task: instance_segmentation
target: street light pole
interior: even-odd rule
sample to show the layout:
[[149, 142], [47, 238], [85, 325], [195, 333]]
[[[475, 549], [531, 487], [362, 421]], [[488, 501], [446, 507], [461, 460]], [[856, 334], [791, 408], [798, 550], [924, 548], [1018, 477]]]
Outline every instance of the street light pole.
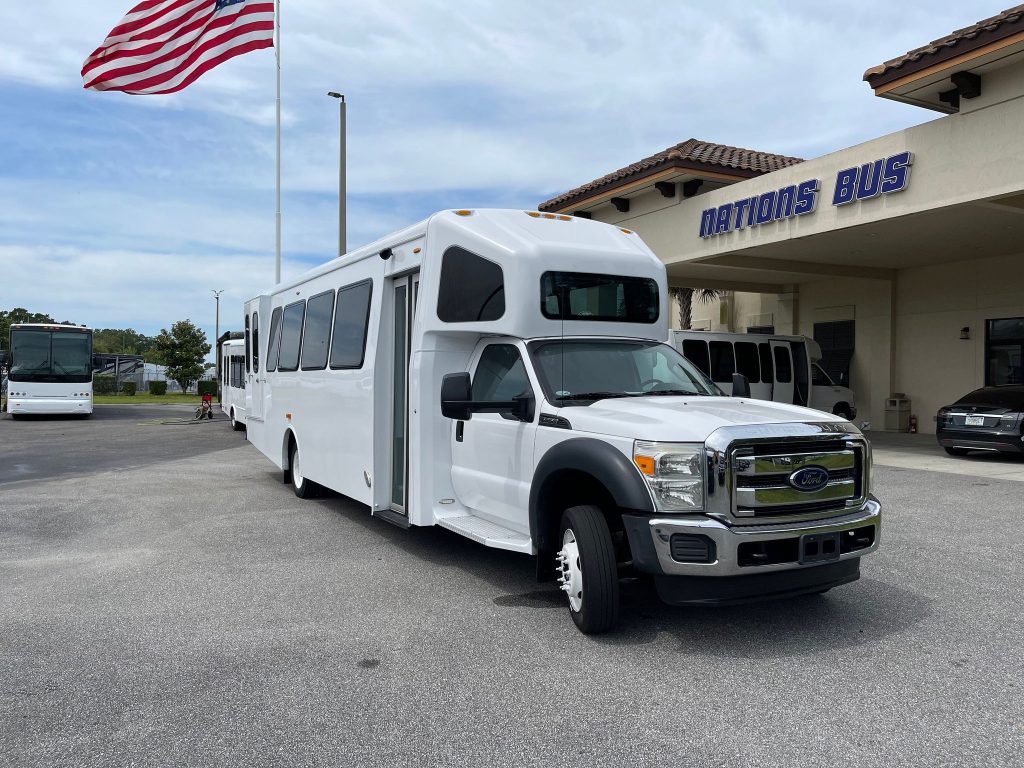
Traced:
[[328, 96], [339, 100], [339, 235], [338, 256], [344, 255], [347, 250], [347, 213], [346, 208], [347, 186], [347, 140], [346, 103], [344, 94], [333, 92], [328, 92]]
[[217, 384], [218, 400], [220, 400], [221, 372], [220, 368], [221, 364], [220, 346], [219, 339], [219, 299], [224, 290], [211, 290], [215, 297], [216, 308], [215, 323], [215, 356]]

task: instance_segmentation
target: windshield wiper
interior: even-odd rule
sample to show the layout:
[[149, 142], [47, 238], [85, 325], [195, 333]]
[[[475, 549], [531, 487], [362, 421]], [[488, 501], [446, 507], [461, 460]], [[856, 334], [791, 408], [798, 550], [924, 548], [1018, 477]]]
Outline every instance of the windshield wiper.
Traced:
[[584, 393], [575, 393], [559, 397], [558, 400], [597, 400], [615, 398], [632, 397], [639, 396], [630, 393], [618, 392], [588, 392]]

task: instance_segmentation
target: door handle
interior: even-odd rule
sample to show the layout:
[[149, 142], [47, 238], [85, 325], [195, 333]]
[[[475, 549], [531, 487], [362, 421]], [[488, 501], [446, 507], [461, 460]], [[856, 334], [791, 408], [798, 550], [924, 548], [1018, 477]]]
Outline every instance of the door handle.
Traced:
[[459, 420], [456, 425], [456, 438], [455, 438], [457, 442], [463, 442], [464, 433], [464, 429], [465, 421]]

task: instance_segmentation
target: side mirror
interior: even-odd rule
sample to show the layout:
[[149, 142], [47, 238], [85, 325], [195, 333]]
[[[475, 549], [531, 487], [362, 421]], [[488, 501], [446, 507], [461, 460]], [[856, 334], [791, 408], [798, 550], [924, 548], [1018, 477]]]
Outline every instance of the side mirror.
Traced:
[[7, 351], [5, 350], [0, 349], [0, 366], [4, 365], [6, 363], [7, 357]]
[[750, 387], [748, 379], [745, 375], [738, 373], [734, 373], [732, 376], [732, 396], [750, 398]]
[[447, 374], [443, 377], [441, 389], [441, 412], [444, 417], [459, 420], [469, 420], [471, 416], [470, 404], [471, 400], [471, 378], [468, 372]]

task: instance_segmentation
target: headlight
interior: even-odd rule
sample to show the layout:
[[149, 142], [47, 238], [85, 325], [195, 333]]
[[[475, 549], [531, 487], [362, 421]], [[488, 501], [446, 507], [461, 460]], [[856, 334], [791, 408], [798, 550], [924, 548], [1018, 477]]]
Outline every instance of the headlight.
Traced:
[[634, 463], [644, 477], [660, 511], [701, 511], [704, 506], [704, 453], [702, 444], [635, 441], [634, 447]]

